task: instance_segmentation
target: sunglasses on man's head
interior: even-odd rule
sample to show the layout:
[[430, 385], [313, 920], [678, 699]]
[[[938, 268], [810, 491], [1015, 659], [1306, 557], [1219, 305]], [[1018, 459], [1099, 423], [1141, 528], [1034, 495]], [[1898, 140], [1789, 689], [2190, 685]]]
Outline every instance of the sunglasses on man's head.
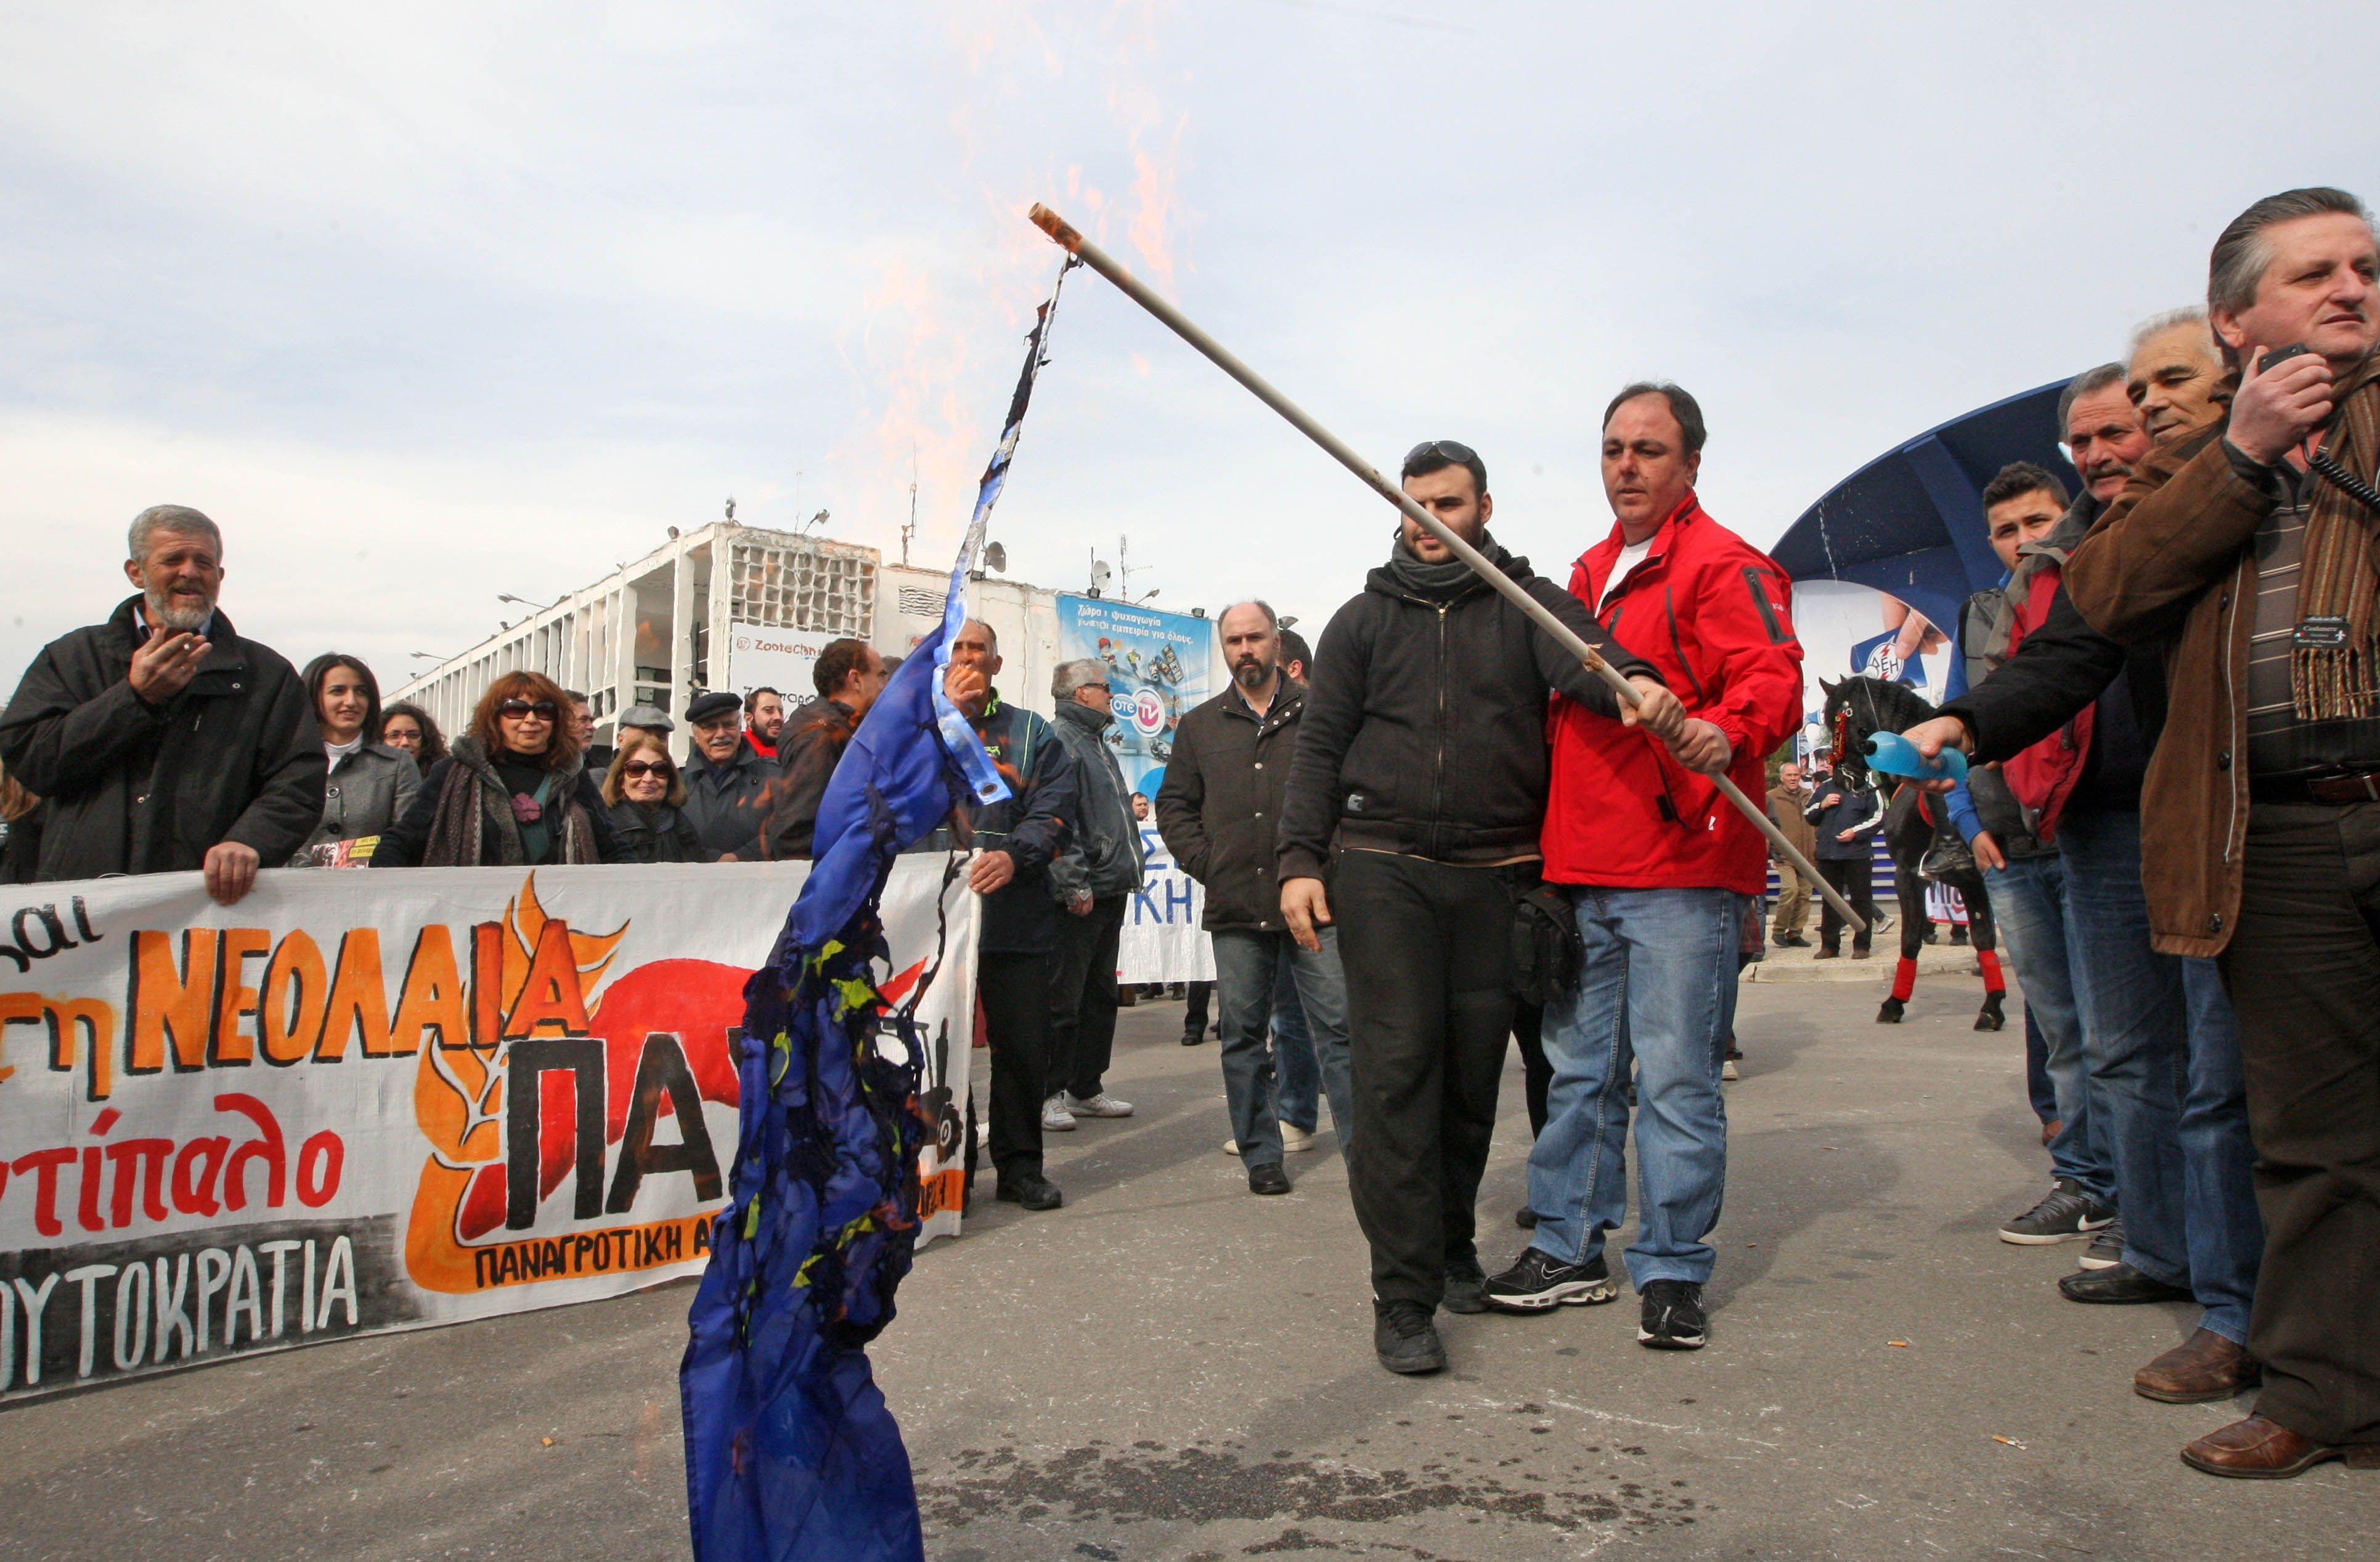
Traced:
[[622, 767], [623, 776], [635, 778], [656, 775], [667, 778], [673, 771], [674, 766], [668, 761], [647, 761], [637, 760], [625, 763]]
[[532, 702], [512, 697], [502, 702], [498, 708], [499, 716], [513, 718], [523, 718], [532, 714], [551, 721], [557, 716], [557, 705], [549, 699]]
[[1442, 459], [1452, 465], [1468, 466], [1481, 462], [1479, 456], [1468, 446], [1459, 442], [1448, 440], [1434, 440], [1418, 444], [1408, 453], [1403, 465], [1408, 467], [1433, 458]]

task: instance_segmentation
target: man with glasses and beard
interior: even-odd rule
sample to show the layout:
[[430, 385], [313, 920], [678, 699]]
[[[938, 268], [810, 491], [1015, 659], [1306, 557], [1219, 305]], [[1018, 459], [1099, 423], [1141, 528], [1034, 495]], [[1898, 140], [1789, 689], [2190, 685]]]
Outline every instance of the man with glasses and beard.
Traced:
[[209, 893], [223, 905], [236, 903], [252, 889], [261, 863], [285, 864], [314, 829], [324, 811], [327, 759], [306, 685], [284, 657], [237, 635], [217, 603], [224, 575], [222, 534], [211, 518], [188, 506], [159, 505], [141, 512], [130, 527], [125, 574], [137, 589], [105, 623], [74, 631], [47, 646], [25, 672], [0, 720], [0, 757], [10, 779], [48, 801], [47, 819], [32, 877], [37, 882], [183, 870], [202, 870]]
[[1333, 617], [1318, 646], [1279, 831], [1281, 919], [1300, 947], [1317, 952], [1335, 923], [1345, 976], [1355, 1133], [1349, 1177], [1356, 1214], [1371, 1247], [1376, 1354], [1388, 1371], [1437, 1372], [1448, 1362], [1432, 1316], [1442, 1300], [1453, 1312], [1485, 1311], [1485, 1278], [1475, 1246], [1475, 1201], [1492, 1135], [1499, 1080], [1514, 1008], [1512, 938], [1520, 897], [1537, 887], [1548, 770], [1548, 700], [1558, 690], [1605, 720], [1626, 720], [1674, 743], [1684, 735], [1683, 710], [1649, 663], [1616, 644], [1581, 603], [1488, 537], [1493, 506], [1480, 456], [1454, 441], [1417, 445], [1402, 465], [1404, 491], [1543, 604], [1634, 684], [1645, 703], [1623, 715], [1611, 690], [1415, 521], [1401, 522], [1389, 560]]
[[1289, 1193], [1276, 1071], [1266, 1047], [1279, 981], [1285, 972], [1294, 987], [1343, 1148], [1352, 1138], [1345, 991], [1334, 929], [1326, 926], [1308, 941], [1293, 941], [1285, 922], [1277, 880], [1277, 835], [1305, 705], [1305, 688], [1281, 673], [1279, 618], [1268, 604], [1251, 599], [1228, 608], [1217, 623], [1232, 684], [1183, 718], [1155, 805], [1163, 840], [1185, 872], [1207, 889], [1203, 926], [1212, 938], [1222, 1035], [1220, 1055], [1235, 1152], [1244, 1163], [1251, 1193], [1266, 1195]]

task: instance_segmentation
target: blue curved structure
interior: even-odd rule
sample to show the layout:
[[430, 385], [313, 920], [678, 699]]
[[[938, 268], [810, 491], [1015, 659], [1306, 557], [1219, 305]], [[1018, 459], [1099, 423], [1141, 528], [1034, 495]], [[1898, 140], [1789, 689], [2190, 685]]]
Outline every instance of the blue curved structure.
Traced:
[[1907, 601], [1946, 630], [1956, 624], [1959, 607], [1971, 593], [1999, 582], [2005, 573], [1985, 537], [1980, 491], [2001, 466], [2024, 459], [2047, 467], [2072, 490], [2080, 481], [2064, 454], [2056, 425], [2056, 403], [2068, 381], [2063, 379], [1965, 413], [1894, 447], [1835, 486], [1792, 524], [1770, 552], [1793, 579], [1838, 579], [1869, 586]]

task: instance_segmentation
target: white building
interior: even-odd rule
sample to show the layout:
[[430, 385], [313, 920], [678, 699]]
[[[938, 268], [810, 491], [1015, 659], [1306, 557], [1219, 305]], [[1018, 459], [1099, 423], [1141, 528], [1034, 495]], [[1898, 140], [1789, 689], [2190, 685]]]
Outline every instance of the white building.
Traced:
[[[601, 743], [610, 743], [620, 712], [643, 703], [677, 715], [693, 693], [714, 688], [743, 694], [764, 684], [779, 688], [789, 708], [813, 696], [808, 669], [827, 641], [843, 636], [865, 638], [885, 656], [905, 655], [942, 617], [947, 572], [883, 563], [874, 548], [721, 521], [673, 537], [662, 548], [496, 634], [396, 690], [388, 697], [419, 703], [449, 735], [465, 729], [480, 696], [500, 673], [526, 669], [589, 696]], [[998, 634], [1005, 666], [996, 681], [1007, 697], [1047, 714], [1057, 646], [1054, 591], [978, 575], [970, 587], [974, 611]], [[683, 758], [688, 735], [681, 720], [672, 746]]]

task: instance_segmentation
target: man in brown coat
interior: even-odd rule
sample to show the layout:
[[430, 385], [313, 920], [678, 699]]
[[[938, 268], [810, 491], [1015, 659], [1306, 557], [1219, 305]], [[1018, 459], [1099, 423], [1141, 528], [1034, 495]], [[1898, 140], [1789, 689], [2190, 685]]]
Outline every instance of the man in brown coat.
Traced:
[[[1815, 831], [1803, 814], [1808, 802], [1800, 764], [1788, 760], [1779, 766], [1776, 782], [1767, 794], [1766, 811], [1806, 861], [1815, 858]], [[1778, 947], [1809, 947], [1803, 932], [1807, 920], [1812, 886], [1803, 880], [1793, 865], [1771, 853], [1779, 877], [1779, 896], [1772, 921], [1771, 937]]]
[[2209, 1474], [2287, 1478], [2334, 1457], [2380, 1464], [2380, 513], [2371, 484], [2380, 443], [2380, 249], [2364, 207], [2347, 192], [2314, 188], [2259, 200], [2224, 229], [2210, 258], [2209, 315], [2237, 381], [2223, 420], [2154, 451], [2063, 573], [2072, 604], [2102, 636], [2133, 645], [2163, 641], [2176, 676], [2142, 795], [2143, 878], [2156, 949], [2172, 954], [2218, 957], [2237, 1012], [2265, 1241], [2247, 1344], [2264, 1376], [2255, 1414], [2192, 1442], [2182, 1459]]

